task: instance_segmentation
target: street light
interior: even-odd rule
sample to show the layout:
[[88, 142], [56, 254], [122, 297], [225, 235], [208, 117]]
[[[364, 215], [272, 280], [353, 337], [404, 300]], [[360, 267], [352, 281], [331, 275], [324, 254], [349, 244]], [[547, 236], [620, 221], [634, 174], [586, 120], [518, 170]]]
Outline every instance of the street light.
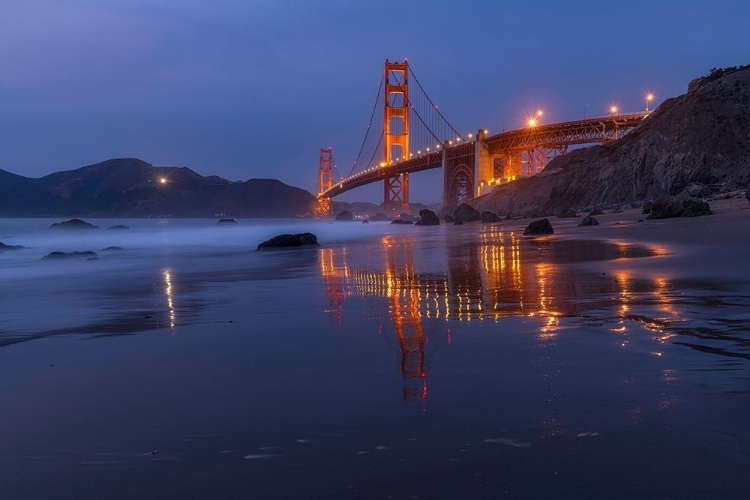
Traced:
[[610, 108], [610, 113], [613, 115], [617, 115], [618, 113], [618, 108], [616, 105], [612, 105]]
[[646, 112], [648, 115], [649, 111], [649, 104], [654, 100], [655, 96], [652, 92], [650, 92], [645, 96], [646, 102]]
[[535, 118], [532, 118], [528, 119], [527, 123], [529, 127], [533, 127], [537, 125], [537, 121]]
[[162, 176], [159, 180], [159, 182], [163, 185], [167, 183], [167, 178], [163, 177]]

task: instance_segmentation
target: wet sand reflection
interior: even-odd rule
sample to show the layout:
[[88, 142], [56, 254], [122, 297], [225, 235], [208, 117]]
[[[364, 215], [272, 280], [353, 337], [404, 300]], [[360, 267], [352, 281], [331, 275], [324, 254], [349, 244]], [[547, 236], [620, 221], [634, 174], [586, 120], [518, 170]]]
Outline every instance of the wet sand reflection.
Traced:
[[[418, 272], [417, 255], [420, 250], [409, 235], [387, 236], [381, 240], [382, 255], [372, 251], [379, 261], [354, 262], [345, 248], [321, 248], [319, 256], [320, 269], [330, 303], [329, 314], [333, 321], [341, 322], [347, 297], [379, 297], [386, 301], [373, 306], [372, 316], [378, 318], [378, 307], [387, 306], [387, 315], [379, 326], [380, 331], [391, 331], [397, 340], [401, 355], [400, 370], [405, 383], [404, 400], [425, 400], [427, 392], [427, 347], [430, 342], [448, 342], [463, 322], [480, 321], [500, 322], [503, 318], [524, 317], [540, 320], [535, 340], [541, 344], [553, 341], [559, 333], [561, 317], [586, 317], [591, 310], [608, 311], [614, 318], [589, 317], [589, 321], [613, 324], [611, 331], [622, 336], [621, 347], [628, 346], [627, 329], [633, 293], [647, 291], [662, 292], [670, 285], [665, 278], [634, 283], [627, 272], [619, 272], [614, 276], [601, 276], [565, 265], [579, 262], [653, 256], [659, 252], [655, 249], [598, 241], [571, 241], [551, 239], [526, 240], [495, 227], [482, 228], [479, 240], [456, 244], [446, 242], [445, 261], [441, 272]], [[659, 310], [675, 321], [676, 311], [670, 307], [669, 295], [660, 293]]]

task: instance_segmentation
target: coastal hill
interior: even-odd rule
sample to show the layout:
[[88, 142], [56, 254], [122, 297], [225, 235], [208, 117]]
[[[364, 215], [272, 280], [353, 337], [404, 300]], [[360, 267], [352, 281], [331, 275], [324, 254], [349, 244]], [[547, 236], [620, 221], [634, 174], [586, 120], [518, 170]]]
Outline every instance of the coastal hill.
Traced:
[[204, 177], [187, 168], [157, 167], [138, 159], [113, 159], [74, 170], [58, 172], [37, 179], [27, 178], [0, 169], [0, 216], [61, 216], [140, 217], [168, 215], [178, 217], [209, 217], [219, 214], [240, 217], [289, 217], [310, 215], [315, 198], [308, 192], [272, 179], [251, 179], [245, 182], [234, 182], [215, 176]]
[[750, 183], [750, 66], [711, 71], [711, 75], [691, 81], [686, 94], [665, 101], [635, 129], [621, 139], [602, 145], [578, 149], [551, 161], [542, 173], [497, 187], [490, 193], [475, 200], [472, 205], [479, 209], [514, 215], [537, 216], [557, 213], [566, 208], [608, 207], [656, 199], [665, 195], [687, 195], [704, 197], [745, 187]]

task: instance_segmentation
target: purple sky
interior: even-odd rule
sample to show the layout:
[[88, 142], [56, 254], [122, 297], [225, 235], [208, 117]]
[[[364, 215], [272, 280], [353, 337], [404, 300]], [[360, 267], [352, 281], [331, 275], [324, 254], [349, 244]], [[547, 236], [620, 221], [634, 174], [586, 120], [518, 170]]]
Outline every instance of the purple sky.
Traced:
[[[549, 122], [580, 118], [587, 103], [589, 116], [605, 112], [610, 102], [618, 102], [623, 110], [643, 109], [643, 93], [653, 89], [658, 100], [683, 93], [689, 80], [717, 67], [750, 63], [750, 4], [747, 0], [619, 2], [544, 1], [504, 2], [381, 1], [193, 0], [3, 0], [0, 6], [0, 169], [35, 177], [116, 157], [138, 157], [158, 165], [189, 167], [204, 175], [217, 174], [230, 179], [272, 177], [314, 191], [319, 147], [332, 145], [341, 172], [348, 172], [359, 147], [385, 59], [400, 60], [407, 56], [420, 80], [451, 122], [467, 133], [483, 126], [493, 131], [520, 126], [523, 113], [541, 105]], [[435, 202], [439, 197], [437, 170], [412, 177], [412, 201]], [[348, 192], [344, 200], [382, 201], [382, 185]]]

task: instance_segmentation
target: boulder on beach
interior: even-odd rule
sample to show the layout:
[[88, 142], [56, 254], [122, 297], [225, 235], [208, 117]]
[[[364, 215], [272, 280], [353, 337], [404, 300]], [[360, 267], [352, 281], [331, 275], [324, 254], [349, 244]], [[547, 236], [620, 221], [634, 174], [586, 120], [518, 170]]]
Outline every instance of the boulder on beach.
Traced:
[[394, 219], [392, 222], [391, 220], [391, 224], [402, 225], [408, 225], [413, 224], [413, 221], [409, 219], [404, 219], [398, 218], [400, 219]]
[[231, 218], [221, 218], [217, 223], [217, 224], [224, 225], [232, 225], [237, 224], [237, 221], [235, 219]]
[[488, 211], [485, 211], [481, 212], [481, 222], [484, 223], [492, 223], [499, 222], [502, 220], [498, 215], [493, 212]]
[[642, 214], [650, 214], [653, 206], [653, 202], [649, 200], [649, 201], [644, 202], [642, 210]]
[[575, 209], [567, 208], [565, 208], [558, 213], [557, 217], [560, 218], [573, 218], [577, 217], [577, 213]]
[[454, 217], [450, 215], [445, 215], [444, 220], [447, 223], [454, 223], [455, 221]]
[[531, 222], [524, 231], [523, 235], [542, 235], [555, 234], [552, 226], [547, 218]]
[[281, 234], [259, 244], [256, 250], [268, 250], [282, 248], [288, 248], [304, 246], [319, 246], [316, 235], [309, 233], [299, 233], [297, 234]]
[[122, 247], [116, 246], [111, 246], [109, 247], [104, 248], [100, 251], [106, 252], [115, 251], [122, 251], [123, 249]]
[[432, 211], [427, 209], [423, 209], [419, 211], [420, 216], [420, 220], [415, 223], [415, 225], [425, 226], [430, 225], [439, 225], [440, 221], [437, 215]]
[[411, 214], [410, 213], [402, 212], [398, 217], [399, 219], [404, 220], [408, 220], [414, 222], [414, 220]]
[[653, 203], [648, 219], [659, 219], [681, 217], [693, 217], [707, 215], [712, 215], [709, 204], [699, 199], [686, 198], [681, 200], [675, 197], [665, 196]]
[[706, 202], [699, 200], [686, 199], [682, 201], [683, 210], [680, 217], [693, 217], [707, 215], [711, 215], [710, 205]]
[[118, 224], [119, 225], [114, 225], [108, 228], [108, 230], [128, 230], [130, 229], [129, 226]]
[[94, 260], [98, 258], [97, 254], [93, 251], [67, 252], [55, 251], [43, 257], [43, 260], [70, 259], [79, 259]]
[[22, 246], [4, 244], [3, 242], [0, 242], [0, 251], [19, 250], [26, 248]]
[[345, 210], [336, 215], [335, 220], [338, 221], [353, 221], [353, 216], [352, 212]]
[[599, 221], [595, 218], [593, 217], [589, 214], [584, 217], [582, 221], [577, 225], [580, 226], [588, 226], [599, 225]]
[[463, 225], [463, 222], [460, 220], [455, 220], [454, 223], [454, 225]]
[[750, 188], [748, 188], [745, 192], [745, 196], [748, 201], [750, 201]]
[[471, 206], [465, 203], [461, 203], [456, 209], [453, 214], [453, 216], [456, 221], [467, 222], [481, 220], [481, 215], [479, 211], [475, 209]]
[[369, 224], [369, 220], [367, 219], [363, 219], [362, 222], [364, 224]]
[[589, 212], [589, 214], [590, 216], [603, 215], [604, 213], [600, 208], [596, 207]]
[[98, 226], [89, 223], [77, 218], [74, 218], [67, 221], [52, 224], [49, 229], [98, 229]]

